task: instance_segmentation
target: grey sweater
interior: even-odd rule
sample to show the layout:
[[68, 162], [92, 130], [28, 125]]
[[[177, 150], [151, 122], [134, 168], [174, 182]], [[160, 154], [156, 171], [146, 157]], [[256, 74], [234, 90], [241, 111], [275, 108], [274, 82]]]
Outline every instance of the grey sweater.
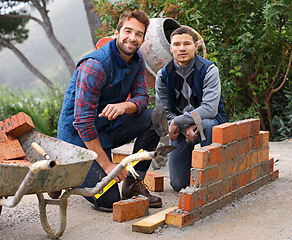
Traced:
[[[213, 118], [217, 115], [218, 107], [219, 102], [221, 94], [221, 88], [218, 68], [213, 64], [207, 69], [205, 77], [203, 81], [203, 93], [202, 102], [200, 106], [194, 109], [191, 105], [187, 108], [186, 108], [182, 115], [178, 116], [171, 111], [168, 102], [166, 85], [162, 82], [163, 78], [161, 70], [157, 73], [155, 89], [156, 91], [156, 104], [164, 106], [166, 110], [169, 122], [169, 124], [173, 118], [176, 126], [180, 127], [184, 125], [189, 125], [195, 123], [190, 113], [194, 111], [199, 112], [201, 119], [208, 119]], [[189, 74], [192, 67], [194, 63], [194, 59], [185, 66], [181, 68], [174, 60], [174, 65], [177, 73], [186, 80], [186, 78]]]

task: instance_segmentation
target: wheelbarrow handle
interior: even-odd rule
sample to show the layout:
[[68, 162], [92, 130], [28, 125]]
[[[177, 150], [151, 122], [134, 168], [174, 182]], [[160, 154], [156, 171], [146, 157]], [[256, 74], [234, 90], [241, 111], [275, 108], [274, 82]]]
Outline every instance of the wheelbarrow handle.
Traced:
[[31, 144], [34, 149], [41, 155], [44, 156], [48, 161], [50, 158], [49, 156], [41, 146], [35, 142], [32, 142]]

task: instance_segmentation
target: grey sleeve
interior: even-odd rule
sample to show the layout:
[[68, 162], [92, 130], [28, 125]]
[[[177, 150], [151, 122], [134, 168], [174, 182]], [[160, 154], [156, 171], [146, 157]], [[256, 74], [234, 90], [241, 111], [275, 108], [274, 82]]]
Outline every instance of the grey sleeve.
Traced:
[[[206, 119], [213, 118], [217, 115], [219, 102], [221, 94], [221, 88], [218, 68], [213, 64], [207, 69], [206, 74], [204, 80], [202, 101], [201, 105], [197, 108], [192, 111], [193, 112], [198, 112], [200, 115], [201, 119]], [[190, 125], [194, 123], [194, 121], [192, 117], [189, 112], [185, 112], [184, 114], [179, 116], [175, 117], [174, 122], [176, 126], [180, 126], [186, 124]]]
[[199, 112], [201, 118], [204, 119], [214, 118], [217, 115], [219, 102], [220, 100], [221, 92], [221, 88], [218, 68], [213, 64], [208, 68], [204, 79], [203, 94], [201, 106], [195, 109], [194, 111]]
[[162, 71], [160, 70], [159, 70], [156, 77], [155, 89], [156, 95], [156, 105], [162, 105], [166, 110], [169, 123], [176, 115], [177, 114], [172, 113], [168, 102], [168, 99], [166, 86], [163, 81]]

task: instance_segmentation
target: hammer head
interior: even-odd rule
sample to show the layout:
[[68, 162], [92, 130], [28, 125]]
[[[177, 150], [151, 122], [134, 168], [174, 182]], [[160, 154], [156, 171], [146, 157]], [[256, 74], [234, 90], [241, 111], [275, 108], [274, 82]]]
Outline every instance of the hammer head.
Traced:
[[165, 110], [163, 106], [159, 105], [156, 105], [153, 110], [152, 112], [151, 119], [153, 124], [152, 129], [153, 127], [159, 137], [163, 137], [167, 135], [168, 133], [168, 126], [167, 115]]
[[206, 140], [203, 130], [203, 128], [201, 124], [202, 122], [201, 118], [198, 112], [192, 112], [191, 114], [193, 118], [196, 125], [197, 125], [197, 129], [200, 134], [201, 138], [202, 141]]

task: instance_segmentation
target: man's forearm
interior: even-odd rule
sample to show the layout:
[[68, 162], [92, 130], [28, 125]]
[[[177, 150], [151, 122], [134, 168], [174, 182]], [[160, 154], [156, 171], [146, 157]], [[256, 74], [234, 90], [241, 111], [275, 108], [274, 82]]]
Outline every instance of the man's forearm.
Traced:
[[84, 142], [86, 146], [88, 149], [93, 151], [97, 153], [98, 155], [97, 159], [96, 160], [100, 166], [105, 170], [109, 163], [110, 165], [110, 161], [107, 156], [100, 143], [99, 137], [89, 141], [86, 141]]
[[125, 104], [125, 113], [130, 114], [137, 112], [138, 109], [135, 103], [128, 101], [126, 102], [124, 102], [120, 104]]

